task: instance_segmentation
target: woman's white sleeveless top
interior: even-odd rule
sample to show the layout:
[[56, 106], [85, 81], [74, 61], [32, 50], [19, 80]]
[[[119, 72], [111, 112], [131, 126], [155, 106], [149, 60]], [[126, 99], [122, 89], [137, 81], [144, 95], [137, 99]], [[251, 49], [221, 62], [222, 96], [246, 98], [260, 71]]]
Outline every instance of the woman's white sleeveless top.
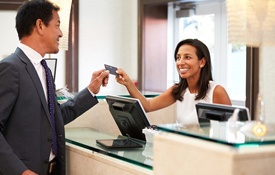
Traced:
[[176, 116], [177, 114], [176, 121], [177, 123], [185, 125], [194, 125], [198, 124], [198, 118], [197, 116], [195, 104], [196, 104], [199, 102], [209, 103], [213, 103], [213, 94], [214, 90], [217, 85], [218, 84], [210, 80], [209, 84], [209, 88], [207, 93], [204, 99], [196, 100], [195, 99], [196, 94], [191, 94], [188, 88], [186, 90], [183, 96], [183, 100], [182, 102], [178, 100], [176, 102], [176, 109], [177, 111]]

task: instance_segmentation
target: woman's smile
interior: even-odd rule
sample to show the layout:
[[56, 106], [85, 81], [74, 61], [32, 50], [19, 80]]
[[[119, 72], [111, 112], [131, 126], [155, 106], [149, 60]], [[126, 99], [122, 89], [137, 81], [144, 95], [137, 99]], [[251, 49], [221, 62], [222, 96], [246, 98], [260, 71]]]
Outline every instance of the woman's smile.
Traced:
[[181, 74], [186, 74], [184, 73], [188, 72], [189, 68], [179, 68], [180, 75]]

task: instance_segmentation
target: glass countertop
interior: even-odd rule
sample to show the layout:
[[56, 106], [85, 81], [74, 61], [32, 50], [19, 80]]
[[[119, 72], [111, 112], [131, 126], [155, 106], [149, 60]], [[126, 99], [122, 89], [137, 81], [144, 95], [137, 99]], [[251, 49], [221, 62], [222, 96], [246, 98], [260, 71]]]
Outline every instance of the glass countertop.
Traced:
[[[109, 92], [108, 94], [104, 93], [100, 93], [96, 95], [98, 99], [105, 99], [107, 95], [116, 95], [124, 97], [132, 97], [129, 94], [129, 92]], [[147, 98], [152, 98], [157, 96], [161, 93], [160, 92], [144, 91], [139, 91]]]
[[[131, 97], [128, 91], [123, 91], [125, 92], [115, 92], [101, 93], [101, 92], [95, 96], [98, 98], [96, 99], [103, 100], [105, 99], [107, 95], [115, 95], [125, 97]], [[67, 92], [61, 88], [62, 89], [58, 89], [56, 93], [57, 93], [57, 100], [62, 101], [62, 100], [65, 101], [69, 98], [65, 97], [68, 96], [67, 93], [71, 94], [68, 92]], [[152, 98], [158, 96], [161, 92], [144, 91], [139, 91], [147, 98]], [[72, 95], [76, 94], [77, 93], [72, 93]], [[67, 94], [64, 94], [65, 93]]]
[[225, 122], [211, 121], [211, 123], [203, 123], [199, 125], [188, 125], [172, 124], [168, 124], [158, 125], [157, 128], [162, 131], [169, 132], [201, 139], [218, 143], [223, 144], [230, 145], [234, 147], [250, 147], [254, 146], [257, 147], [261, 145], [275, 144], [275, 124], [265, 124], [266, 129], [264, 134], [262, 133], [255, 133], [255, 126], [261, 127], [260, 125], [258, 126], [256, 122], [234, 122], [236, 123], [229, 122]]
[[99, 132], [91, 128], [83, 128], [79, 127], [81, 128], [65, 128], [66, 136], [66, 142], [69, 143], [79, 146], [83, 148], [113, 157], [139, 166], [147, 168], [152, 170], [153, 160], [153, 148], [152, 144], [145, 144], [141, 142], [143, 144], [143, 148], [135, 148], [113, 149], [115, 148], [108, 149], [101, 146], [96, 143], [97, 138], [98, 139], [108, 139], [125, 138], [127, 137], [119, 136], [114, 136]]
[[[132, 97], [130, 96], [128, 91], [124, 91], [126, 92], [112, 92], [104, 93], [100, 93], [96, 95], [97, 99], [102, 100], [104, 100], [105, 99], [107, 95], [115, 95], [125, 97]], [[147, 98], [152, 98], [158, 96], [161, 92], [144, 91], [139, 91]], [[62, 92], [57, 92], [57, 100], [61, 102], [63, 102], [67, 100], [68, 98], [63, 95], [62, 93], [65, 93], [61, 91], [63, 90], [58, 90], [56, 91], [60, 91]], [[71, 94], [75, 94], [77, 93], [73, 93]]]

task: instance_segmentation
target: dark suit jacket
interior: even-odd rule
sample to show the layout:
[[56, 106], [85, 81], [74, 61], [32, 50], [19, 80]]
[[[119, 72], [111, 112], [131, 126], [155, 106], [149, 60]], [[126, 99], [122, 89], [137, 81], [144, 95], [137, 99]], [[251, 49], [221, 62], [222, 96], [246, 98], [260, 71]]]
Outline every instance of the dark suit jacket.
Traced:
[[[47, 174], [48, 164], [51, 147], [52, 132], [48, 107], [40, 80], [36, 71], [33, 65], [21, 49], [17, 48], [14, 54], [12, 54], [0, 62], [0, 175], [18, 175], [27, 169], [29, 169], [41, 175]], [[56, 128], [58, 143], [58, 150], [57, 159], [59, 175], [65, 175], [65, 140], [64, 125], [75, 119], [77, 117], [93, 106], [98, 103], [98, 100], [92, 96], [88, 89], [84, 89], [75, 96], [73, 99], [59, 105], [56, 100], [55, 105]]]

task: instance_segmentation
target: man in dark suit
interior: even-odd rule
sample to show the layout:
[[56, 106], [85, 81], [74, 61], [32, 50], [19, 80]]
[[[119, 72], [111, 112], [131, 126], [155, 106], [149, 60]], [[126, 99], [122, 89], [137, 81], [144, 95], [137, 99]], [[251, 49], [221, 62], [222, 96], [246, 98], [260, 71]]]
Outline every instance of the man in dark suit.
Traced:
[[[15, 52], [0, 62], [0, 163], [0, 174], [3, 175], [41, 175], [52, 174], [65, 175], [65, 140], [64, 125], [70, 122], [99, 102], [95, 95], [100, 91], [100, 87], [108, 84], [109, 72], [103, 69], [93, 73], [90, 84], [73, 98], [60, 105], [55, 98], [53, 102], [54, 112], [54, 125], [50, 119], [50, 107], [48, 107], [49, 98], [47, 93], [49, 92], [48, 83], [52, 88], [55, 85], [46, 82], [45, 68], [39, 63], [47, 53], [58, 53], [59, 38], [63, 35], [60, 29], [60, 21], [58, 13], [59, 7], [45, 0], [33, 0], [25, 3], [19, 9], [16, 18], [16, 27], [20, 42]], [[57, 143], [57, 149], [52, 147], [53, 143]]]

